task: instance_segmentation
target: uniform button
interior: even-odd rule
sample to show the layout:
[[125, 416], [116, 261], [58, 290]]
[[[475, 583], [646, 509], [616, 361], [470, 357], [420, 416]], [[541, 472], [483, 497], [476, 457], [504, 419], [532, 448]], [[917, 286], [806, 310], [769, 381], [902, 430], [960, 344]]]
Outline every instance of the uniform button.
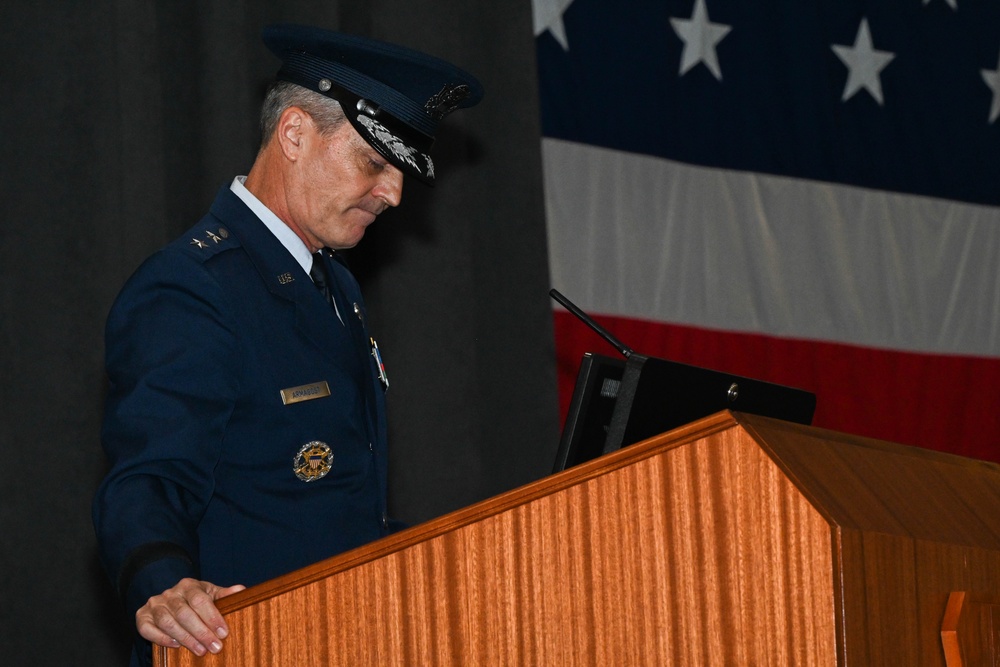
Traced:
[[369, 448], [373, 453], [373, 445], [370, 441], [369, 444]]
[[381, 517], [381, 521], [382, 527], [383, 529], [387, 530], [389, 525], [387, 514], [383, 512]]

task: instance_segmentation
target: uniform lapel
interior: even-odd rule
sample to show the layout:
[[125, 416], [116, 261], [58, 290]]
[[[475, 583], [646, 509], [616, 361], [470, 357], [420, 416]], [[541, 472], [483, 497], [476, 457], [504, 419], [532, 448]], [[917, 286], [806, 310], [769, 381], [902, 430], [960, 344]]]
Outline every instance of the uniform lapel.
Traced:
[[346, 283], [350, 283], [350, 293], [358, 290], [356, 281], [344, 262], [338, 258], [330, 258], [325, 250], [323, 255], [340, 300], [350, 312], [345, 315], [345, 322], [354, 342], [353, 348], [357, 351], [362, 369], [362, 381], [369, 419], [370, 437], [374, 439], [377, 431], [377, 405], [376, 382], [371, 351], [371, 343], [361, 308], [349, 295]]
[[[219, 194], [211, 209], [212, 214], [237, 237], [268, 291], [295, 311], [295, 327], [326, 355], [339, 365], [356, 366], [355, 338], [349, 326], [345, 328], [305, 271], [281, 243], [240, 199], [226, 187]], [[342, 313], [345, 323], [349, 321], [348, 313]]]

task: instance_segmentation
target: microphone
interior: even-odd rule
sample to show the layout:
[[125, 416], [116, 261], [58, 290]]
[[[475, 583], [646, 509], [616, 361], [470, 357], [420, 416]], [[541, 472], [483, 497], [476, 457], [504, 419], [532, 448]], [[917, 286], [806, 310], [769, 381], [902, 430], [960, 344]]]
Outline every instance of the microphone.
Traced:
[[617, 350], [627, 359], [632, 355], [633, 350], [614, 337], [611, 333], [601, 326], [557, 290], [553, 288], [549, 290], [549, 295], [555, 300], [563, 306], [571, 313], [603, 338]]

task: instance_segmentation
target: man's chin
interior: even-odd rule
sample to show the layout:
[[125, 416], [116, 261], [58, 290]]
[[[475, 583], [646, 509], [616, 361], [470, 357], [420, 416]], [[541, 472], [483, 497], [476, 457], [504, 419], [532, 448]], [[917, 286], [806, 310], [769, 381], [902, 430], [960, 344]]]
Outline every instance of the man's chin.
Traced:
[[355, 218], [350, 225], [342, 226], [338, 231], [337, 238], [330, 238], [326, 240], [328, 247], [335, 250], [353, 248], [360, 242], [365, 234], [367, 227], [375, 221], [376, 216], [369, 213], [364, 217]]
[[329, 245], [333, 249], [337, 249], [344, 250], [352, 248], [358, 245], [365, 235], [366, 228], [364, 225], [353, 229], [353, 234], [344, 236], [335, 240], [337, 245]]

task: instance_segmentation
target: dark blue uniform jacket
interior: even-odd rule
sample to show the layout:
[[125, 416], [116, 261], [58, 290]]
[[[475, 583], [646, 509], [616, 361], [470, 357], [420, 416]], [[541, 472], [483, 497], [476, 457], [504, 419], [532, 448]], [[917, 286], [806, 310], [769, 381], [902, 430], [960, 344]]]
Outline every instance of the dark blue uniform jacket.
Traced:
[[[110, 382], [102, 439], [112, 468], [95, 497], [93, 512], [103, 561], [131, 614], [149, 598], [189, 575], [224, 586], [240, 583], [250, 586], [386, 535], [386, 426], [383, 387], [377, 378], [361, 294], [353, 277], [335, 258], [327, 259], [345, 326], [289, 252], [228, 187], [220, 192], [209, 213], [182, 237], [148, 259], [126, 284], [109, 314], [106, 333], [106, 364]], [[314, 441], [326, 443], [334, 456], [327, 476], [305, 483], [293, 472], [293, 460], [303, 446]], [[331, 395], [285, 405], [280, 391], [294, 388], [325, 383]]]

